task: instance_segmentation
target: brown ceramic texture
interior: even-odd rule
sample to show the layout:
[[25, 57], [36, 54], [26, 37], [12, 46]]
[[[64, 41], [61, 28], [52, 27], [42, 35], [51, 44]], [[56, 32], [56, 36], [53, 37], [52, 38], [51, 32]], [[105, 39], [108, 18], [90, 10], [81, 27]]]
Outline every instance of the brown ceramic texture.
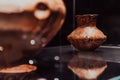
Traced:
[[84, 15], [78, 15], [77, 18], [77, 26], [78, 26], [74, 31], [67, 36], [68, 41], [76, 48], [80, 50], [93, 50], [97, 48], [102, 44], [103, 44], [103, 43], [106, 39], [106, 37], [103, 32], [96, 27], [96, 15], [88, 14]]
[[[66, 10], [65, 6], [62, 0], [13, 0], [8, 2], [7, 0], [0, 0], [0, 4], [2, 4], [0, 9], [0, 68], [9, 67], [22, 64], [27, 64], [29, 60], [30, 59], [34, 57], [37, 53], [37, 51], [41, 51], [42, 48], [46, 46], [49, 41], [53, 38], [60, 28], [61, 28], [65, 18]], [[22, 4], [24, 5], [21, 5]]]
[[4, 68], [0, 69], [0, 73], [25, 73], [34, 71], [38, 68], [36, 66], [25, 64], [21, 64], [21, 65], [7, 68]]

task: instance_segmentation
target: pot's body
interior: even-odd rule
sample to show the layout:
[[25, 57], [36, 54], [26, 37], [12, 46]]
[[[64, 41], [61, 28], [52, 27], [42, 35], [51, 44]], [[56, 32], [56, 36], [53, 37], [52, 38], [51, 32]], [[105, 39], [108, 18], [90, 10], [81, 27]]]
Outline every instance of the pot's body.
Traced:
[[[54, 36], [61, 27], [64, 21], [65, 16], [66, 12], [65, 6], [62, 0], [25, 0], [27, 1], [21, 0], [12, 0], [12, 2], [11, 2], [7, 0], [0, 0], [2, 1], [0, 11], [0, 68], [9, 67], [11, 67], [17, 65], [28, 63], [29, 59], [33, 58], [36, 54], [38, 50], [40, 51]], [[22, 5], [19, 4], [24, 4]], [[15, 6], [17, 7], [14, 7]]]
[[99, 47], [106, 39], [106, 37], [103, 32], [96, 27], [96, 15], [88, 14], [84, 15], [78, 15], [77, 18], [77, 28], [67, 37], [71, 44], [76, 48], [80, 50], [86, 50], [84, 51], [88, 50], [86, 51], [90, 50], [93, 50]]

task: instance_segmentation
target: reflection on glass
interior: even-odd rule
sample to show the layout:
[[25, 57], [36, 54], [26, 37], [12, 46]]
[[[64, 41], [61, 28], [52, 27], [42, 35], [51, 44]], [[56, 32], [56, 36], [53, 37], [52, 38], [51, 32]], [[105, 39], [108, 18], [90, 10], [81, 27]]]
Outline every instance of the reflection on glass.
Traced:
[[105, 61], [103, 61], [103, 59], [101, 57], [97, 56], [94, 54], [90, 52], [80, 53], [78, 52], [77, 54], [73, 56], [71, 60], [70, 60], [68, 64], [68, 68], [74, 72], [80, 79], [87, 80], [96, 80], [99, 75], [103, 73], [102, 72], [107, 68], [107, 65]]

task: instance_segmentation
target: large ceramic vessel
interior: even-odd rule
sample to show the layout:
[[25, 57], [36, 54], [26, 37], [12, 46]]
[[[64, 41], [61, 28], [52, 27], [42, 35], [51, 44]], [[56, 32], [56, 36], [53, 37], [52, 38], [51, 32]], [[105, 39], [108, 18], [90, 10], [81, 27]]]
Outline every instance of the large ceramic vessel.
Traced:
[[65, 6], [62, 0], [9, 0], [11, 1], [5, 0], [0, 0], [0, 68], [10, 67], [22, 64], [24, 64], [28, 63], [29, 60], [36, 55], [37, 51], [42, 49], [42, 48], [46, 46], [46, 45], [54, 36], [61, 27], [64, 21], [66, 10]]

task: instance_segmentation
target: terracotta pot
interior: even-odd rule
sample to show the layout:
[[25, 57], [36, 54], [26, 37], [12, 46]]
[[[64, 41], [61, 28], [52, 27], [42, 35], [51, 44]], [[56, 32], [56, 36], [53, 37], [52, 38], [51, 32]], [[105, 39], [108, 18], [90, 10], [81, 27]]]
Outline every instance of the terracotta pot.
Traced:
[[87, 14], [85, 15], [77, 15], [77, 27], [70, 35], [69, 34], [67, 38], [74, 47], [80, 50], [93, 50], [99, 47], [106, 39], [106, 37], [101, 30], [99, 30], [96, 26], [96, 15], [94, 14]]
[[44, 47], [45, 47], [47, 43], [51, 40], [62, 26], [63, 23], [65, 18], [66, 10], [65, 6], [62, 0], [14, 0], [10, 1], [6, 0], [0, 0], [0, 68], [10, 67], [22, 64], [25, 64], [29, 62], [29, 59], [33, 58], [37, 53], [37, 51], [39, 51]]

